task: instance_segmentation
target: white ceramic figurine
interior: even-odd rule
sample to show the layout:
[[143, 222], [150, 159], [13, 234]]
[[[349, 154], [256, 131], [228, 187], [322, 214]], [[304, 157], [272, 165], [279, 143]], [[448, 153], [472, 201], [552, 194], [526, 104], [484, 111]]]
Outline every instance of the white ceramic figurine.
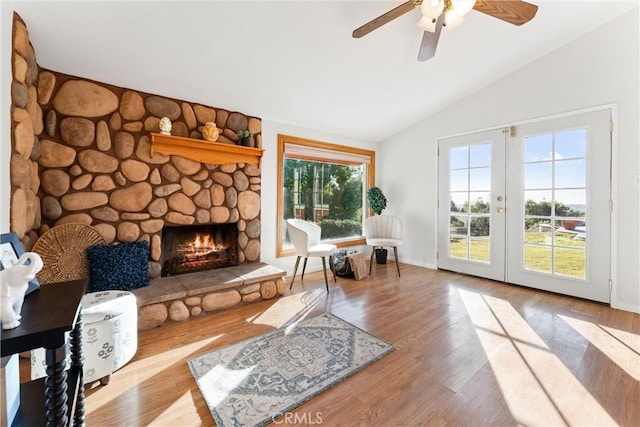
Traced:
[[43, 267], [43, 262], [41, 258], [37, 253], [31, 252], [26, 252], [20, 256], [16, 264], [0, 271], [0, 315], [3, 329], [12, 329], [20, 325], [21, 311], [28, 284]]
[[159, 128], [161, 132], [160, 133], [164, 135], [171, 135], [172, 124], [170, 119], [167, 117], [162, 117], [159, 122]]

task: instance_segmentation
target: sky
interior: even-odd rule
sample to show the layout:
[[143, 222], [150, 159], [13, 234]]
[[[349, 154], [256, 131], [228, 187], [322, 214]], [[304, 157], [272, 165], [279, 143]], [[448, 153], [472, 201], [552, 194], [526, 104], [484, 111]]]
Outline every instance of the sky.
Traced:
[[[521, 160], [522, 164], [524, 188], [524, 200], [551, 201], [555, 196], [555, 201], [572, 206], [586, 206], [586, 187], [588, 128], [583, 128], [564, 130], [525, 137]], [[470, 197], [472, 203], [480, 198], [486, 201], [490, 199], [491, 181], [491, 159], [492, 155], [491, 144], [479, 144], [452, 148], [450, 154], [450, 182], [451, 198], [459, 207]]]

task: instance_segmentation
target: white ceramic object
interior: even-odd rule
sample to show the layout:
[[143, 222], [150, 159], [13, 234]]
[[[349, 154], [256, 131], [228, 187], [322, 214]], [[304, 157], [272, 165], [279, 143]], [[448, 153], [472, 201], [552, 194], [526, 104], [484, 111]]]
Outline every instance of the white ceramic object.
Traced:
[[0, 313], [3, 330], [12, 329], [20, 325], [21, 311], [24, 300], [25, 293], [28, 287], [28, 282], [34, 278], [37, 272], [41, 270], [43, 266], [42, 258], [35, 252], [26, 252], [20, 256], [16, 264], [0, 271]]
[[159, 127], [162, 135], [171, 135], [172, 124], [170, 119], [167, 117], [162, 117], [159, 122]]

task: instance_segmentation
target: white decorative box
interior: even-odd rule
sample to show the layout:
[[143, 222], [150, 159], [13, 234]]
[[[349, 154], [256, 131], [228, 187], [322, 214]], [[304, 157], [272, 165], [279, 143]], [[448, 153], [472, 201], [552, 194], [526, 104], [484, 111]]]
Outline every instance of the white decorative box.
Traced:
[[0, 423], [0, 427], [7, 427], [11, 425], [16, 415], [20, 405], [20, 390], [19, 367], [19, 354], [12, 355], [0, 358], [0, 392], [1, 396], [0, 407], [1, 416]]

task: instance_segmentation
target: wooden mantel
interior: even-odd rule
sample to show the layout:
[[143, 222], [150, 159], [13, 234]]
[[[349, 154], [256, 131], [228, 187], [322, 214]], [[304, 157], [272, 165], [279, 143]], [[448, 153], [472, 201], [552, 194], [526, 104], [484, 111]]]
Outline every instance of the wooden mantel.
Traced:
[[150, 150], [152, 155], [157, 152], [166, 155], [177, 155], [204, 163], [211, 164], [249, 163], [258, 165], [265, 149], [240, 146], [236, 145], [220, 143], [175, 136], [152, 133]]

